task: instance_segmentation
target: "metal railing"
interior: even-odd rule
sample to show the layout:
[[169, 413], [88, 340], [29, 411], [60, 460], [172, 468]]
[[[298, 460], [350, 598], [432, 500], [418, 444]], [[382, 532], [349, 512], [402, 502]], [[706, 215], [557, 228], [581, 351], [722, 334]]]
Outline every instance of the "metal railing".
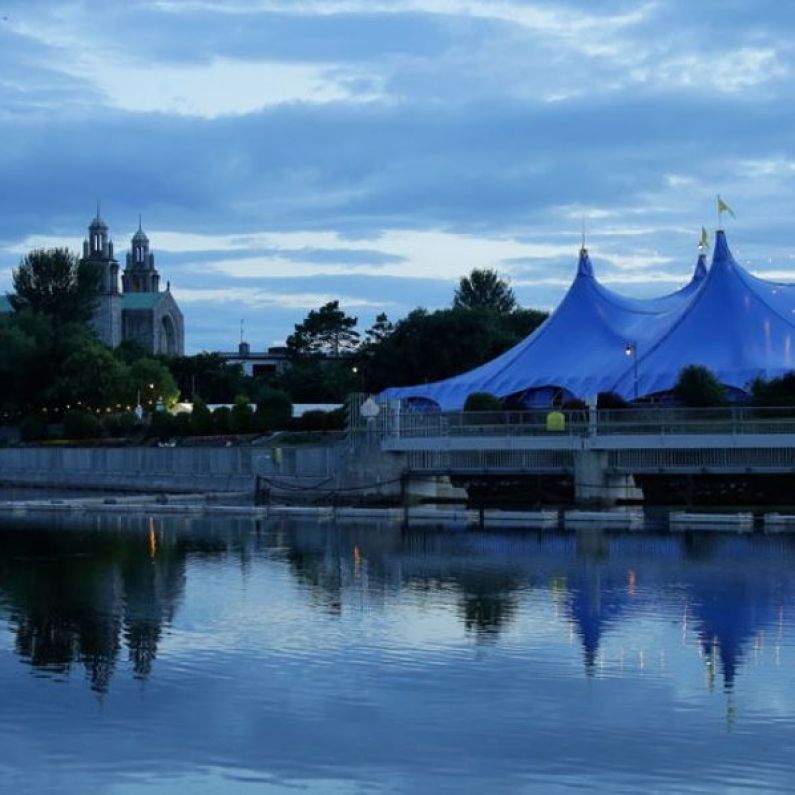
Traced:
[[[735, 406], [722, 408], [694, 408], [652, 407], [600, 410], [549, 410], [425, 413], [385, 409], [370, 425], [368, 430], [381, 438], [456, 437], [513, 437], [518, 436], [581, 437], [603, 435], [795, 434], [795, 407], [767, 408]], [[352, 418], [352, 430], [368, 427], [361, 419]]]

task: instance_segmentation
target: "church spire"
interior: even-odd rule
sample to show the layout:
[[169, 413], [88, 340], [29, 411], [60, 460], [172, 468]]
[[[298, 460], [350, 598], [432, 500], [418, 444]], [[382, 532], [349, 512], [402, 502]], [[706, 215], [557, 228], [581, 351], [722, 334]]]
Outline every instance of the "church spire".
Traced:
[[150, 251], [150, 242], [142, 227], [142, 220], [140, 212], [138, 228], [131, 240], [131, 247], [126, 256], [126, 266], [122, 276], [123, 292], [128, 293], [159, 293], [159, 274], [155, 267], [154, 256]]

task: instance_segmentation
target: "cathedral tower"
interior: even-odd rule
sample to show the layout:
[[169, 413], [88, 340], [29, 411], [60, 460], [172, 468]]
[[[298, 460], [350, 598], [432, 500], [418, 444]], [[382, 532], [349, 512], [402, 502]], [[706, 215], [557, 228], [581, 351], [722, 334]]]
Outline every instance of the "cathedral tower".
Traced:
[[154, 260], [154, 254], [149, 251], [149, 239], [142, 229], [139, 216], [139, 226], [131, 241], [131, 249], [126, 256], [126, 266], [122, 277], [123, 293], [159, 293], [159, 274], [155, 267]]
[[114, 259], [113, 244], [109, 236], [108, 226], [101, 218], [98, 205], [96, 215], [88, 229], [88, 238], [84, 240], [82, 261], [94, 265], [99, 273], [99, 294], [92, 321], [92, 325], [99, 339], [108, 346], [115, 347], [121, 343], [121, 313], [122, 305], [118, 287], [119, 263]]

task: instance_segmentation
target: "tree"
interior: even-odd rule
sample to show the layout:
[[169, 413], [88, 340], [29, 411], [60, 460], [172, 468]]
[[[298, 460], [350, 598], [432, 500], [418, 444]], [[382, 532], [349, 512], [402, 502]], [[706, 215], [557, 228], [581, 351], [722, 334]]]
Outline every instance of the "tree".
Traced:
[[377, 392], [386, 387], [408, 385], [434, 381], [463, 373], [494, 358], [522, 340], [544, 320], [545, 314], [528, 310], [503, 315], [492, 311], [457, 308], [429, 312], [422, 308], [414, 310], [405, 318], [397, 322], [393, 333], [379, 344], [368, 349], [366, 358], [362, 363], [362, 374], [366, 391]]
[[373, 324], [365, 333], [365, 345], [368, 346], [378, 345], [390, 336], [394, 331], [395, 326], [388, 318], [387, 313], [378, 313]]
[[75, 347], [63, 362], [52, 389], [52, 396], [60, 407], [81, 405], [89, 409], [106, 409], [129, 401], [128, 375], [127, 368], [114, 357], [110, 350], [95, 340], [89, 340]]
[[702, 407], [711, 407], [724, 405], [726, 401], [724, 388], [715, 375], [706, 367], [699, 365], [689, 365], [680, 371], [677, 382], [673, 390], [675, 395], [685, 406], [697, 408]]
[[159, 399], [167, 409], [172, 407], [179, 397], [179, 389], [169, 369], [159, 361], [148, 358], [142, 358], [135, 361], [129, 368], [129, 400], [134, 401], [140, 397], [142, 405], [154, 406]]
[[288, 352], [293, 359], [311, 356], [327, 356], [338, 358], [355, 350], [359, 341], [359, 333], [355, 330], [357, 318], [348, 316], [339, 306], [339, 302], [335, 300], [327, 303], [317, 310], [311, 310], [302, 323], [296, 324], [294, 333], [287, 339]]
[[508, 314], [516, 309], [516, 300], [512, 290], [506, 281], [500, 278], [497, 272], [491, 269], [479, 269], [475, 268], [469, 275], [460, 279], [459, 285], [455, 292], [453, 303], [453, 308], [478, 309], [485, 309]]
[[16, 312], [28, 308], [37, 314], [49, 315], [57, 326], [70, 322], [87, 323], [91, 319], [99, 293], [100, 273], [94, 264], [80, 261], [64, 247], [48, 250], [38, 249], [31, 252], [22, 259], [19, 266], [12, 273], [12, 282], [16, 294], [8, 294], [9, 301]]
[[795, 372], [791, 371], [781, 376], [767, 380], [759, 378], [754, 380], [751, 384], [752, 403], [757, 406], [795, 406]]
[[99, 419], [91, 413], [74, 409], [66, 412], [63, 418], [63, 430], [65, 438], [78, 440], [99, 438], [103, 436], [103, 427]]
[[168, 367], [175, 379], [182, 395], [193, 397], [198, 394], [209, 403], [232, 403], [236, 395], [248, 392], [250, 385], [250, 379], [244, 375], [241, 364], [227, 364], [219, 354], [203, 352], [194, 356], [169, 358]]
[[212, 431], [212, 414], [206, 404], [201, 398], [195, 397], [193, 400], [193, 406], [190, 421], [191, 432], [196, 435], [209, 435]]
[[463, 409], [464, 412], [481, 412], [485, 411], [492, 412], [502, 411], [502, 401], [497, 397], [490, 393], [482, 392], [469, 393], [465, 401]]
[[253, 430], [254, 420], [254, 415], [250, 405], [248, 397], [242, 395], [236, 397], [229, 419], [229, 426], [232, 433], [237, 434], [244, 434], [249, 433]]
[[255, 421], [258, 429], [264, 431], [283, 430], [288, 428], [292, 417], [292, 403], [288, 394], [283, 391], [271, 388], [264, 388], [258, 396]]

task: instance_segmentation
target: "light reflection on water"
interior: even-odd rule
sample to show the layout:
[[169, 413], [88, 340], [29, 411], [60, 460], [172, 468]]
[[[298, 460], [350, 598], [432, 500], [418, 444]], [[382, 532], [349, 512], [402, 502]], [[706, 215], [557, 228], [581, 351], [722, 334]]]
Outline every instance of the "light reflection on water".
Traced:
[[386, 526], [166, 518], [103, 517], [0, 525], [0, 618], [6, 630], [0, 642], [0, 781], [5, 791], [68, 792], [341, 792], [560, 792], [582, 790], [629, 792], [792, 791], [795, 683], [795, 538], [708, 534], [676, 536], [588, 531], [580, 534], [415, 530]]

